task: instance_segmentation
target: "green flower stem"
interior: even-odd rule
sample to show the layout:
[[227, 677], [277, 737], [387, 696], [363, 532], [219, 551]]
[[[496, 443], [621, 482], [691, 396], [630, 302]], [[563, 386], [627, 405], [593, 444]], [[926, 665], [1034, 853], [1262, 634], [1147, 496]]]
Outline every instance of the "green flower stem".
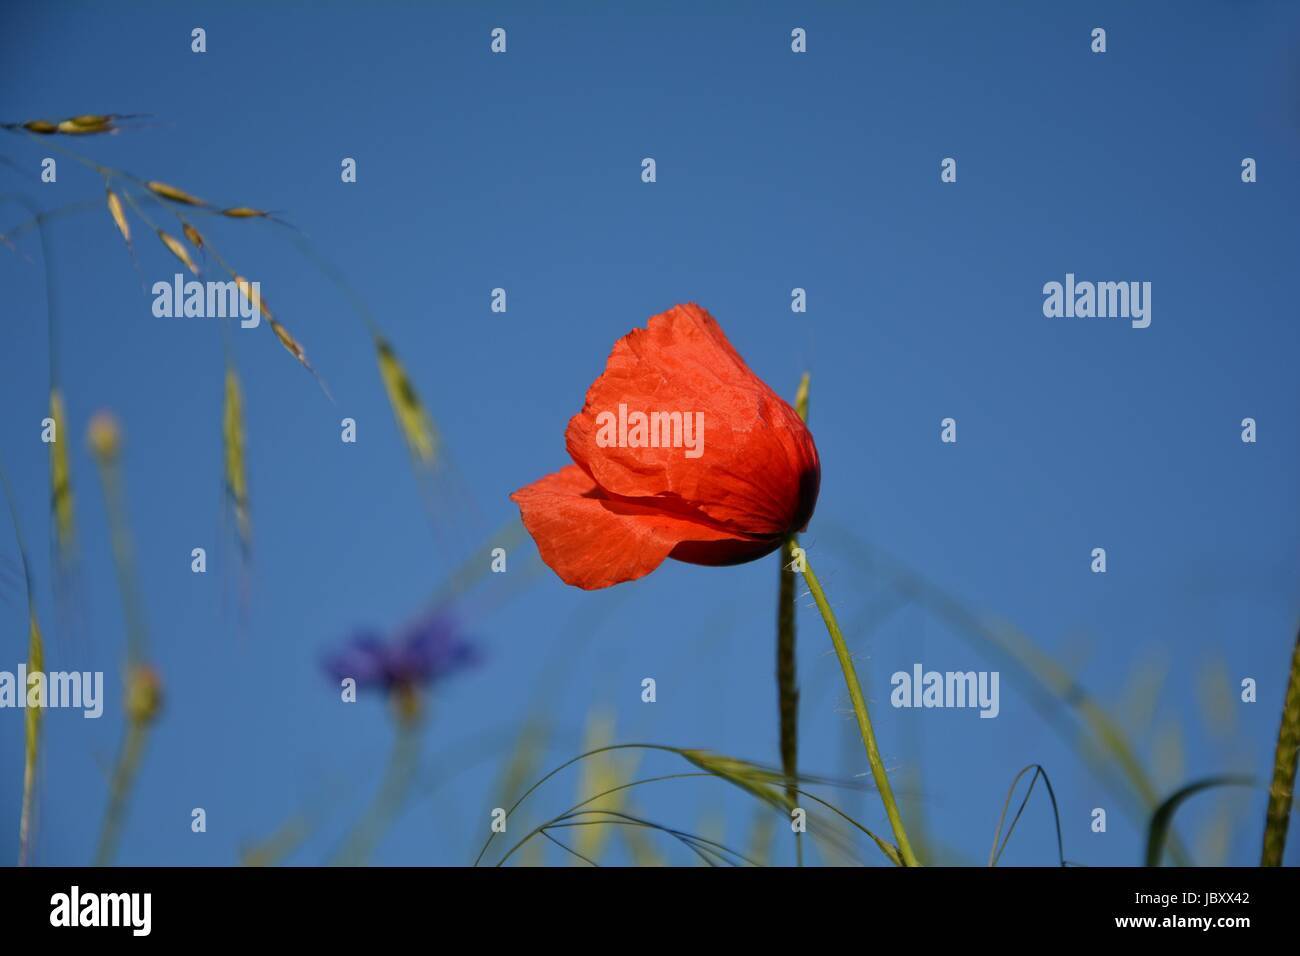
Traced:
[[912, 849], [878, 748], [865, 701], [851, 656], [834, 614], [819, 582], [805, 556], [804, 577], [825, 623], [842, 670], [853, 707], [873, 778], [888, 817], [900, 855], [906, 866], [920, 866]]
[[1296, 644], [1293, 655], [1276, 750], [1273, 778], [1271, 783], [1261, 862], [1261, 866], [1281, 866], [1293, 800], [1298, 758], [1300, 754], [1300, 632]]

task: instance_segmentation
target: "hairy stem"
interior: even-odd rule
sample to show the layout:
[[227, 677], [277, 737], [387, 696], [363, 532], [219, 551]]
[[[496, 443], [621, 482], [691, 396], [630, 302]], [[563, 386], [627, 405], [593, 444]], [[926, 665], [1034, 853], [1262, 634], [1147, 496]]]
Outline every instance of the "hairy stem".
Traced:
[[906, 866], [918, 866], [919, 862], [912, 849], [878, 748], [865, 701], [852, 659], [836, 619], [820, 583], [805, 557], [804, 577], [825, 623], [843, 673], [872, 775], [890, 823], [901, 858]]

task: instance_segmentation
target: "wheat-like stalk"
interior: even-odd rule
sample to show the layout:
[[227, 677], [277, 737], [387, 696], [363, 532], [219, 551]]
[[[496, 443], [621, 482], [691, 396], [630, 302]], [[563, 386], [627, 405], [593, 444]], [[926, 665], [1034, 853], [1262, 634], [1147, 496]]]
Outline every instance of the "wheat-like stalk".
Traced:
[[[30, 861], [34, 811], [36, 770], [40, 753], [40, 735], [43, 707], [27, 706], [25, 718], [25, 734], [24, 765], [20, 816], [18, 865], [22, 866]], [[31, 672], [45, 672], [44, 645], [37, 617], [33, 584], [28, 556], [18, 519], [16, 504], [4, 470], [0, 467], [0, 485], [8, 506], [23, 570], [29, 622], [28, 667]], [[29, 688], [21, 687], [16, 692], [26, 695]]]
[[438, 436], [433, 420], [420, 400], [404, 367], [386, 340], [376, 335], [375, 345], [382, 379], [399, 428], [410, 453], [418, 466], [430, 466], [435, 463], [438, 446]]
[[67, 441], [67, 418], [61, 393], [58, 388], [51, 390], [49, 416], [54, 424], [54, 440], [50, 444], [51, 503], [55, 518], [55, 528], [59, 554], [66, 561], [72, 553], [74, 533], [73, 502]]
[[245, 440], [242, 393], [237, 372], [233, 364], [228, 362], [226, 370], [222, 428], [224, 452], [224, 483], [234, 517], [242, 554], [247, 555], [251, 548], [251, 522], [249, 509], [245, 454]]
[[1281, 866], [1290, 817], [1293, 807], [1295, 781], [1297, 773], [1297, 763], [1300, 758], [1300, 632], [1298, 632], [1292, 657], [1275, 755], [1274, 768], [1269, 794], [1261, 866]]

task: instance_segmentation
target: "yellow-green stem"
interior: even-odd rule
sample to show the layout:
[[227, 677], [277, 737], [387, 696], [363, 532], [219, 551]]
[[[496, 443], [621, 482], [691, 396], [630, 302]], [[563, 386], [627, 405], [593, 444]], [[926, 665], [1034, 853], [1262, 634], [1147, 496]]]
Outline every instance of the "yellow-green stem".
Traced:
[[905, 865], [918, 867], [919, 863], [912, 849], [879, 751], [866, 704], [851, 656], [836, 619], [824, 592], [805, 555], [804, 577], [825, 623], [843, 673], [851, 700], [873, 778], [889, 820], [900, 855]]
[[[34, 810], [35, 782], [39, 747], [42, 707], [29, 707], [26, 714], [26, 739], [21, 812], [20, 821], [18, 866], [29, 864], [32, 836], [32, 821]], [[29, 668], [35, 672], [43, 672], [45, 668], [43, 652], [43, 643], [33, 608], [29, 613]], [[21, 688], [18, 693], [27, 694], [28, 688]]]
[[1298, 758], [1300, 754], [1300, 633], [1298, 633], [1291, 666], [1276, 749], [1274, 769], [1267, 812], [1261, 866], [1281, 866], [1293, 800]]
[[32, 820], [34, 804], [34, 793], [36, 769], [36, 748], [34, 744], [29, 743], [24, 765], [21, 812], [20, 817], [18, 866], [26, 866], [30, 861], [30, 850], [32, 835]]
[[142, 755], [147, 732], [147, 722], [134, 718], [128, 718], [125, 740], [110, 783], [109, 805], [106, 811], [94, 864], [96, 866], [109, 866], [115, 855], [129, 795]]

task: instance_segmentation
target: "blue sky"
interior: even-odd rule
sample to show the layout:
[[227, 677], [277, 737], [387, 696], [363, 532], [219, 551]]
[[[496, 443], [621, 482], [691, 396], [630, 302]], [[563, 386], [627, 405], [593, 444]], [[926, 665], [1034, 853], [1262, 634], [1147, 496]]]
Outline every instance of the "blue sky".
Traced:
[[[459, 561], [516, 514], [508, 493], [567, 462], [562, 432], [618, 336], [680, 301], [705, 305], [758, 374], [786, 395], [811, 371], [811, 423], [825, 469], [808, 554], [847, 625], [889, 765], [951, 860], [983, 860], [1011, 777], [1030, 762], [1046, 766], [1061, 804], [1067, 858], [1092, 865], [1138, 863], [1144, 832], [1003, 668], [1001, 715], [891, 709], [888, 676], [917, 662], [938, 670], [998, 669], [999, 663], [916, 600], [890, 609], [888, 577], [864, 553], [885, 552], [979, 614], [1011, 622], [1070, 671], [1132, 735], [1162, 792], [1212, 772], [1268, 773], [1300, 594], [1294, 263], [1300, 145], [1300, 9], [1285, 3], [757, 5], [704, 13], [685, 3], [629, 15], [595, 5], [345, 4], [46, 4], [0, 9], [0, 120], [110, 112], [150, 114], [137, 129], [58, 145], [217, 201], [280, 210], [365, 298], [440, 425], [459, 486], [475, 506], [451, 505], [432, 531], [380, 383], [366, 332], [340, 293], [267, 222], [213, 223], [213, 242], [249, 274], [331, 386], [334, 407], [263, 328], [234, 334], [245, 390], [255, 549], [253, 619], [241, 635], [229, 596], [234, 553], [221, 539], [221, 341], [214, 322], [155, 318], [140, 285], [173, 275], [166, 253], [141, 227], [138, 275], [103, 207], [99, 177], [60, 157], [57, 184], [38, 181], [45, 143], [6, 135], [4, 187], [47, 208], [91, 202], [50, 225], [79, 533], [81, 630], [58, 634], [50, 577], [47, 448], [38, 440], [49, 387], [42, 271], [32, 235], [0, 259], [6, 316], [0, 346], [0, 446], [33, 558], [52, 668], [104, 670], [111, 693], [102, 720], [49, 714], [37, 860], [51, 864], [89, 861], [122, 728], [118, 676], [125, 643], [102, 502], [82, 436], [91, 412], [111, 407], [126, 426], [125, 481], [153, 652], [168, 692], [123, 834], [120, 863], [226, 864], [308, 805], [327, 817], [291, 860], [323, 862], [376, 789], [393, 733], [381, 701], [342, 705], [319, 660], [356, 626], [395, 627], [424, 607]], [[725, 570], [669, 563], [645, 580], [588, 595], [545, 573], [523, 585], [534, 551], [524, 544], [476, 592], [468, 625], [485, 650], [483, 666], [437, 689], [419, 792], [375, 853], [377, 863], [466, 863], [484, 831], [513, 737], [539, 706], [554, 726], [543, 765], [577, 754], [592, 709], [612, 713], [619, 739], [681, 744], [775, 763], [774, 619], [776, 558]], [[866, 773], [830, 646], [814, 610], [800, 610], [803, 767], [846, 779]], [[1199, 862], [1255, 862], [1265, 802], [1263, 788], [1202, 795], [1179, 813], [1180, 833]], [[719, 784], [684, 781], [647, 787], [637, 806], [654, 819], [747, 842], [754, 806]], [[1043, 317], [1041, 288], [1066, 276], [1152, 282], [1152, 324]], [[16, 857], [23, 719], [0, 713], [0, 857]], [[1056, 859], [1050, 815], [1037, 796], [1005, 860], [1032, 865]], [[0, 594], [11, 671], [26, 654], [21, 586]], [[886, 826], [873, 795], [843, 797], [870, 827]], [[576, 801], [571, 777], [540, 797], [555, 812]], [[1089, 832], [1092, 808], [1113, 808], [1107, 834]], [[359, 443], [339, 442], [340, 417], [357, 419]], [[212, 556], [208, 575], [190, 573], [192, 547]], [[508, 30], [508, 53], [489, 53], [489, 30]], [[958, 420], [957, 444], [939, 442], [940, 419]], [[808, 54], [790, 52], [791, 28], [808, 30]], [[1259, 681], [1256, 704], [1236, 699], [1244, 677]], [[791, 288], [807, 288], [808, 313], [790, 312]], [[1107, 574], [1089, 572], [1092, 548], [1107, 548]], [[957, 158], [958, 182], [939, 182], [942, 158]], [[191, 808], [207, 809], [208, 833], [190, 832]], [[1258, 183], [1241, 183], [1241, 158], [1257, 159]], [[358, 182], [340, 182], [341, 158], [357, 159]], [[493, 287], [507, 289], [507, 313], [488, 310]], [[1107, 29], [1107, 53], [1089, 52], [1094, 26]], [[208, 53], [190, 52], [193, 27], [207, 30]], [[1245, 416], [1258, 421], [1258, 443], [1239, 440]], [[657, 679], [658, 702], [640, 701], [644, 676]], [[657, 183], [640, 182], [642, 158], [656, 159]], [[27, 215], [8, 204], [1, 232]], [[646, 758], [642, 773], [680, 769]]]

